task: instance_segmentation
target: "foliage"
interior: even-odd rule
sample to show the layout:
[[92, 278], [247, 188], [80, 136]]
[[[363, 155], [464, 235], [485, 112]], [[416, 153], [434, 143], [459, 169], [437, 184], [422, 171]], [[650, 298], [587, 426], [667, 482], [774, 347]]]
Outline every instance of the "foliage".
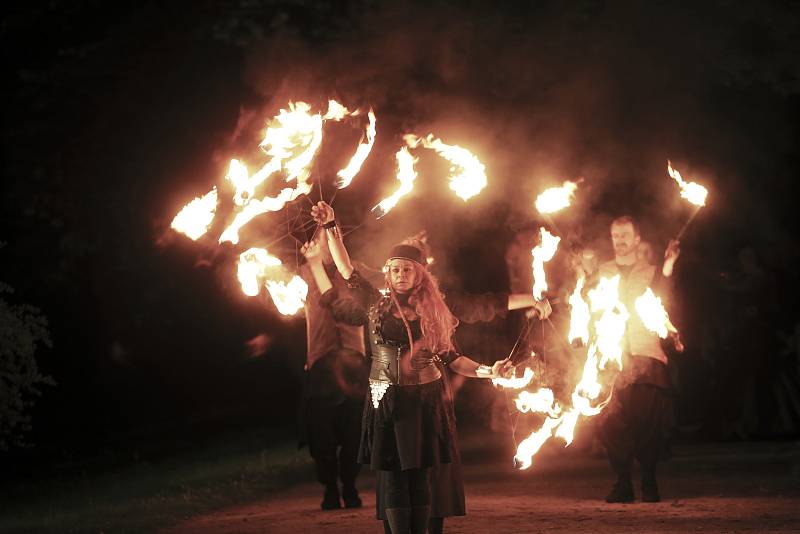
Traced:
[[[40, 374], [35, 358], [36, 351], [41, 346], [51, 347], [51, 343], [46, 318], [37, 308], [27, 304], [13, 304], [0, 297], [0, 450], [6, 450], [11, 446], [24, 444], [23, 434], [31, 428], [31, 420], [30, 409], [34, 403], [33, 398], [40, 395], [40, 386], [44, 384], [55, 385], [51, 377]], [[0, 294], [12, 294], [14, 289], [4, 283], [0, 283]]]

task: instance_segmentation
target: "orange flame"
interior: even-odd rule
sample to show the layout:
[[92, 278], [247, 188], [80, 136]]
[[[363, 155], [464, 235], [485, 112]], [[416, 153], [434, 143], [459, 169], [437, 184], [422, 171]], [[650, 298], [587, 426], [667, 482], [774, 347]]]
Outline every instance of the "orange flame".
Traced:
[[516, 407], [520, 412], [525, 413], [530, 412], [548, 414], [552, 417], [557, 417], [560, 412], [560, 408], [554, 397], [553, 391], [548, 388], [541, 388], [535, 392], [523, 391], [519, 394], [515, 400]]
[[[624, 305], [619, 299], [619, 275], [612, 278], [601, 278], [598, 286], [589, 291], [592, 312], [600, 315], [594, 322], [595, 338], [588, 348], [582, 376], [572, 394], [570, 408], [562, 412], [557, 403], [553, 403], [553, 412], [547, 412], [542, 409], [549, 398], [536, 404], [529, 398], [520, 396], [525, 399], [526, 404], [517, 399], [517, 406], [519, 410], [532, 406], [549, 415], [542, 427], [525, 440], [519, 444], [515, 458], [522, 469], [526, 469], [532, 465], [532, 456], [536, 454], [546, 440], [552, 437], [562, 438], [567, 446], [573, 442], [574, 430], [580, 416], [591, 417], [601, 412], [608, 400], [594, 405], [604, 386], [599, 381], [599, 371], [605, 368], [608, 361], [613, 361], [621, 368], [622, 342], [629, 315]], [[579, 279], [578, 287], [582, 287], [582, 280]]]
[[515, 457], [520, 469], [528, 469], [532, 464], [532, 458], [540, 449], [543, 444], [551, 437], [554, 430], [561, 422], [560, 418], [547, 417], [544, 422], [543, 426], [539, 430], [534, 432], [519, 444], [517, 450]]
[[206, 233], [212, 222], [215, 215], [218, 199], [216, 186], [207, 193], [201, 197], [196, 198], [184, 206], [180, 212], [176, 215], [171, 224], [171, 228], [186, 235], [193, 240], [197, 240]]
[[449, 145], [444, 143], [439, 139], [434, 138], [432, 133], [421, 139], [411, 134], [404, 136], [409, 147], [414, 148], [421, 144], [426, 148], [432, 149], [452, 164], [449, 170], [449, 188], [465, 201], [480, 193], [482, 189], [486, 187], [487, 181], [484, 164], [470, 151], [457, 145]]
[[679, 171], [673, 168], [670, 161], [668, 159], [668, 174], [679, 184], [681, 191], [681, 197], [685, 198], [691, 203], [699, 207], [704, 206], [705, 205], [708, 192], [706, 188], [703, 186], [694, 182], [688, 182], [684, 181]]
[[547, 214], [556, 212], [570, 205], [575, 191], [577, 188], [577, 183], [570, 181], [565, 181], [561, 187], [554, 187], [547, 189], [538, 195], [534, 205], [540, 213]]
[[303, 307], [308, 289], [307, 285], [299, 276], [290, 274], [279, 259], [271, 255], [264, 248], [251, 248], [240, 255], [237, 270], [237, 275], [243, 292], [249, 296], [258, 296], [260, 289], [260, 284], [263, 279], [267, 289], [276, 307], [281, 314], [288, 315], [293, 315]]
[[662, 338], [666, 338], [669, 332], [677, 333], [677, 329], [671, 322], [665, 309], [660, 300], [649, 287], [645, 292], [635, 300], [635, 307], [639, 317], [646, 328], [650, 331], [655, 333]]
[[570, 343], [579, 338], [584, 345], [588, 342], [589, 336], [589, 325], [591, 318], [589, 307], [582, 296], [582, 292], [585, 282], [585, 275], [580, 272], [575, 288], [569, 299], [569, 304], [571, 309], [570, 328], [568, 334], [568, 340]]
[[370, 153], [374, 143], [376, 135], [376, 117], [371, 108], [368, 114], [369, 122], [366, 128], [365, 135], [365, 139], [361, 141], [354, 155], [346, 167], [338, 171], [337, 175], [339, 179], [336, 186], [340, 189], [346, 188], [351, 182], [354, 177], [360, 170], [364, 162]]
[[621, 359], [623, 350], [622, 344], [629, 315], [626, 307], [619, 299], [619, 287], [620, 275], [609, 278], [602, 277], [596, 287], [588, 292], [592, 311], [601, 313], [600, 317], [595, 322], [595, 329], [597, 337], [596, 343], [601, 356], [598, 367], [605, 370], [607, 361], [614, 361], [621, 369], [622, 365]]
[[510, 389], [520, 389], [526, 386], [530, 383], [534, 376], [533, 370], [527, 366], [522, 377], [514, 377], [508, 378], [498, 377], [492, 379], [492, 383], [495, 385]]
[[418, 159], [412, 156], [407, 147], [403, 147], [397, 152], [396, 157], [398, 165], [397, 178], [400, 184], [397, 190], [390, 196], [384, 199], [371, 210], [378, 218], [385, 216], [390, 210], [394, 208], [402, 197], [412, 191], [414, 182], [417, 176], [415, 165]]
[[534, 284], [533, 287], [533, 296], [537, 301], [542, 299], [543, 294], [548, 288], [544, 268], [544, 264], [552, 259], [556, 251], [561, 238], [551, 234], [544, 228], [540, 226], [540, 233], [541, 239], [540, 244], [532, 249], [532, 255], [533, 259], [532, 263]]

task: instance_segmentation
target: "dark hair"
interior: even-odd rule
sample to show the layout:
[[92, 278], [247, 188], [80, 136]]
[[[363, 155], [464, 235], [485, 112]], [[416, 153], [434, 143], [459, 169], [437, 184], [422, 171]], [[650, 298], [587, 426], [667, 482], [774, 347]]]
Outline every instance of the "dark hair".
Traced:
[[633, 228], [636, 235], [641, 235], [640, 230], [638, 222], [635, 218], [629, 215], [623, 215], [612, 220], [611, 226], [616, 225], [621, 225], [630, 224]]

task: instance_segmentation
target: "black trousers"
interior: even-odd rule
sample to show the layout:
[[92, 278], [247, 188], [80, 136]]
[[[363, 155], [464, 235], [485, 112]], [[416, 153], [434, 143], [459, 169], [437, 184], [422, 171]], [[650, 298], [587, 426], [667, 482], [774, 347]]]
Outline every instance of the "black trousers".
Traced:
[[361, 467], [357, 460], [360, 437], [361, 417], [364, 403], [360, 400], [346, 399], [337, 403], [328, 398], [312, 398], [307, 399], [306, 416], [308, 442], [310, 453], [315, 462], [318, 481], [327, 486], [336, 484], [340, 479], [344, 488], [352, 488]]
[[668, 390], [651, 384], [635, 383], [615, 391], [600, 429], [600, 438], [606, 448], [611, 466], [619, 478], [629, 478], [633, 459], [639, 461], [643, 476], [655, 476], [657, 462], [668, 455], [669, 437], [674, 421], [671, 395]]

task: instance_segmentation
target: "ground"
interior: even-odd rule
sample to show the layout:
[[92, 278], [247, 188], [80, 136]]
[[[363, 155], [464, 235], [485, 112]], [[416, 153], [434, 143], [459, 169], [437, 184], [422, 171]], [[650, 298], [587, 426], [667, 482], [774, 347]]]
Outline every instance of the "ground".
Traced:
[[[660, 478], [662, 503], [606, 504], [603, 499], [613, 481], [604, 459], [587, 447], [580, 449], [562, 449], [554, 444], [539, 454], [533, 467], [526, 471], [514, 470], [508, 461], [488, 460], [479, 446], [462, 443], [464, 450], [468, 516], [446, 520], [445, 531], [451, 534], [565, 532], [647, 532], [670, 533], [702, 532], [727, 533], [800, 532], [800, 445], [795, 442], [687, 444], [675, 446], [672, 460], [664, 465]], [[316, 484], [304, 483], [267, 495], [260, 501], [189, 519], [165, 532], [169, 534], [265, 533], [276, 534], [342, 533], [383, 532], [381, 524], [374, 519], [373, 479], [367, 471], [360, 479], [365, 508], [352, 510], [320, 511], [321, 490]]]

